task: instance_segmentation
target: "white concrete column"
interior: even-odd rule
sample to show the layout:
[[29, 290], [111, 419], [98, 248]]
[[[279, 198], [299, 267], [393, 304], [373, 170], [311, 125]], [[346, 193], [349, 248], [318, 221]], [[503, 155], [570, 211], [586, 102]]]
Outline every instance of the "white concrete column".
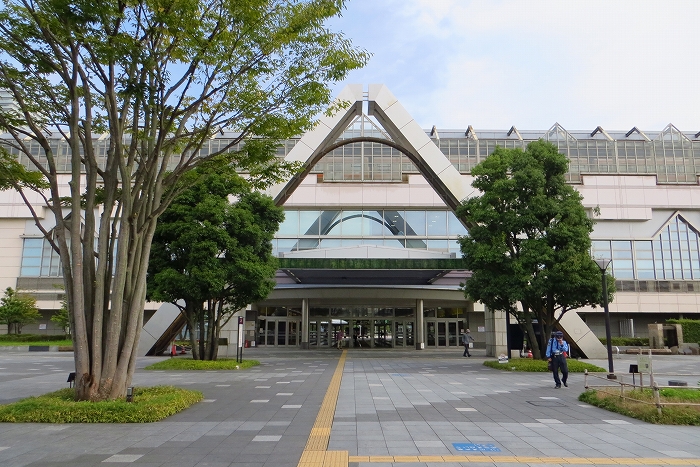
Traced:
[[493, 311], [485, 306], [484, 308], [486, 339], [486, 356], [493, 357], [497, 357], [502, 354], [507, 355], [507, 341], [506, 316], [504, 311]]
[[303, 349], [309, 349], [309, 307], [308, 298], [302, 298], [302, 305], [301, 309], [302, 313], [301, 332], [301, 343], [300, 347]]
[[421, 350], [425, 348], [424, 339], [424, 318], [423, 299], [416, 299], [416, 314], [414, 335], [416, 347], [416, 350]]

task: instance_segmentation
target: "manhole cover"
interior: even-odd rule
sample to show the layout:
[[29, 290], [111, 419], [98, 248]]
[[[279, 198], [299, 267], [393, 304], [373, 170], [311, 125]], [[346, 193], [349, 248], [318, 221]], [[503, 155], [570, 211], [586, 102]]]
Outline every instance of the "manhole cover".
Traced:
[[543, 400], [539, 401], [526, 401], [530, 404], [535, 406], [546, 407], [562, 407], [566, 405], [561, 402], [557, 401], [548, 401]]

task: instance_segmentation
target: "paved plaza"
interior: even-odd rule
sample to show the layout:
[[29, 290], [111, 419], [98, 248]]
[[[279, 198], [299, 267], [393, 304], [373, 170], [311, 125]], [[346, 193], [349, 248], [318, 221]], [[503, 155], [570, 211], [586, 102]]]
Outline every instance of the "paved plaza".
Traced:
[[[0, 424], [0, 467], [174, 466], [257, 467], [386, 467], [453, 466], [624, 465], [700, 465], [700, 427], [653, 425], [583, 404], [576, 399], [585, 388], [582, 374], [570, 374], [569, 388], [555, 389], [551, 374], [506, 372], [483, 367], [483, 352], [463, 359], [462, 349], [414, 351], [352, 350], [343, 352], [336, 350], [310, 351], [253, 348], [245, 350], [245, 358], [258, 359], [262, 365], [245, 371], [153, 372], [141, 368], [164, 357], [139, 359], [134, 386], [170, 384], [203, 391], [204, 401], [161, 422], [148, 424]], [[0, 352], [0, 403], [8, 403], [30, 395], [38, 395], [64, 387], [73, 364], [72, 353], [46, 352]], [[700, 356], [654, 356], [654, 371], [685, 375], [700, 375]], [[635, 356], [615, 357], [616, 371], [627, 372]], [[697, 385], [698, 376], [672, 376]], [[607, 368], [607, 360], [590, 362]]]

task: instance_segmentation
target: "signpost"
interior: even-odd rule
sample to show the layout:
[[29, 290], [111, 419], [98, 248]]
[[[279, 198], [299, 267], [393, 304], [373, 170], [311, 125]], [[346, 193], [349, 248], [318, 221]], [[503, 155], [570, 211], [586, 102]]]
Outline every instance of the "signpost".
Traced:
[[238, 333], [236, 359], [237, 362], [241, 363], [242, 361], [244, 342], [244, 317], [239, 315], [238, 320]]

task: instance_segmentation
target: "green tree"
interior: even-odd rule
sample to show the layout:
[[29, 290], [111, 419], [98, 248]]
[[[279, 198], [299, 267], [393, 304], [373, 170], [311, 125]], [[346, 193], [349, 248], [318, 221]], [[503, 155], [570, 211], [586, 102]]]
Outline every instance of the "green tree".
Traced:
[[36, 299], [28, 295], [18, 293], [10, 287], [7, 287], [4, 297], [0, 298], [0, 322], [7, 324], [7, 332], [9, 335], [14, 327], [15, 334], [20, 334], [23, 326], [37, 321], [41, 316], [36, 306]]
[[[271, 242], [284, 216], [283, 208], [275, 206], [270, 197], [251, 190], [249, 186], [225, 159], [222, 164], [210, 164], [197, 171], [204, 175], [178, 196], [160, 218], [155, 232], [149, 266], [148, 287], [150, 299], [170, 302], [178, 306], [187, 318], [194, 359], [216, 360], [220, 330], [236, 312], [252, 302], [266, 297], [273, 289], [277, 260], [272, 254]], [[229, 197], [236, 197], [234, 202], [229, 202]]]
[[[21, 0], [6, 0], [0, 8], [0, 87], [16, 104], [0, 109], [1, 144], [44, 175], [51, 188], [42, 193], [51, 218], [44, 227], [42, 205], [26, 202], [37, 224], [61, 258], [65, 288], [72, 317], [77, 400], [103, 400], [123, 397], [132, 379], [143, 320], [149, 252], [157, 220], [178, 193], [179, 180], [202, 161], [219, 154], [235, 152], [235, 165], [254, 179], [270, 180], [281, 176], [280, 165], [273, 156], [278, 142], [311, 129], [315, 118], [331, 101], [330, 84], [344, 79], [350, 71], [366, 64], [368, 54], [325, 26], [325, 21], [341, 13], [345, 0], [92, 0], [28, 2]], [[224, 145], [210, 143], [219, 132], [231, 136]], [[58, 141], [67, 145], [67, 152], [56, 152]]]
[[70, 315], [67, 300], [64, 298], [61, 303], [61, 308], [52, 315], [49, 319], [53, 322], [63, 330], [66, 336], [70, 336], [71, 334]]
[[[473, 185], [482, 194], [466, 200], [456, 213], [468, 224], [469, 234], [459, 240], [467, 267], [473, 273], [464, 286], [466, 297], [480, 301], [493, 310], [504, 310], [514, 316], [526, 334], [535, 358], [541, 358], [542, 343], [536, 339], [534, 320], [541, 326], [541, 336], [544, 342], [562, 315], [568, 311], [585, 306], [596, 306], [602, 299], [601, 272], [590, 256], [590, 236], [594, 223], [583, 207], [580, 194], [564, 180], [569, 162], [553, 144], [540, 140], [529, 144], [525, 150], [499, 148], [471, 171], [475, 178]], [[614, 292], [614, 279], [608, 276], [610, 300]]]

